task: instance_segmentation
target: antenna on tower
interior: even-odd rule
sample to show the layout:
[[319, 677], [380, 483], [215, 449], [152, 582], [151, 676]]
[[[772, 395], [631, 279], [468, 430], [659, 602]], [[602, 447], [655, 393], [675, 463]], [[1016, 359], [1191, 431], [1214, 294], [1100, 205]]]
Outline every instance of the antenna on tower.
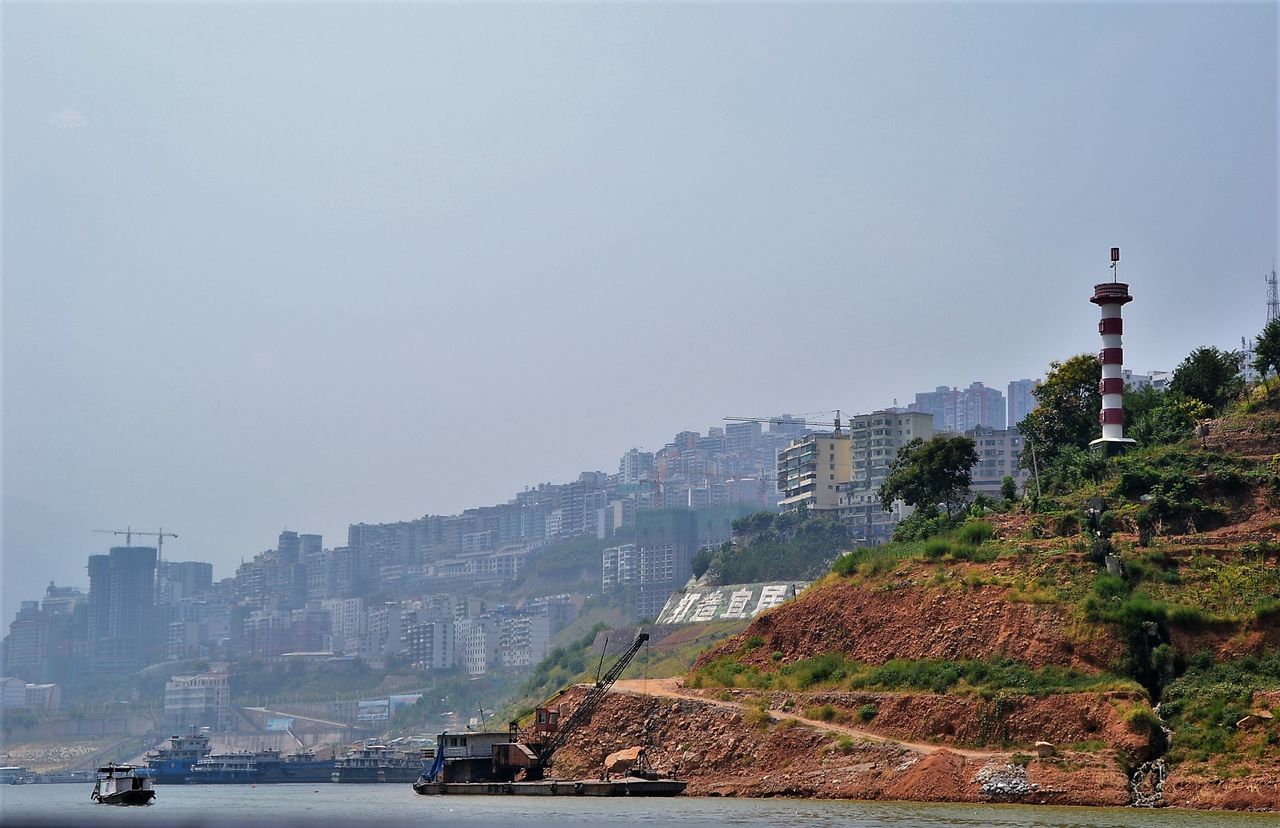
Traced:
[[1120, 247], [1112, 247], [1110, 250], [1110, 267], [1113, 273], [1113, 282], [1118, 282], [1118, 263], [1120, 259]]
[[1274, 259], [1273, 262], [1273, 267], [1270, 273], [1264, 277], [1268, 287], [1267, 316], [1267, 324], [1280, 318], [1280, 293], [1278, 293], [1277, 280], [1277, 276]]

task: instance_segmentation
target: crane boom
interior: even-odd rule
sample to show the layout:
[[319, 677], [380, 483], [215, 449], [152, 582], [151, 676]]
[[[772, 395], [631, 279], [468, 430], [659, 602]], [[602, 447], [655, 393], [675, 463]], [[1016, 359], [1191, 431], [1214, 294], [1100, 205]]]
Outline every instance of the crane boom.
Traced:
[[540, 746], [538, 753], [539, 760], [544, 766], [555, 751], [564, 745], [573, 732], [590, 720], [610, 688], [621, 675], [642, 646], [649, 640], [649, 634], [641, 631], [628, 649], [621, 654], [607, 672], [596, 682], [566, 721], [561, 724], [551, 739]]

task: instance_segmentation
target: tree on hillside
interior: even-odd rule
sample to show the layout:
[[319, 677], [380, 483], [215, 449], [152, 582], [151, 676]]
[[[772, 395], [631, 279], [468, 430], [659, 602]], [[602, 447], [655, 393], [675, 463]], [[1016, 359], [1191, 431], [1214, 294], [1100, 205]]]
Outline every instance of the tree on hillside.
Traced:
[[885, 511], [891, 511], [894, 500], [901, 500], [912, 506], [932, 507], [941, 503], [950, 519], [956, 507], [963, 502], [971, 481], [971, 469], [979, 460], [973, 439], [961, 436], [936, 436], [927, 441], [917, 438], [900, 449], [879, 492], [880, 501]]
[[1240, 352], [1223, 351], [1213, 347], [1202, 347], [1194, 350], [1175, 370], [1169, 385], [1169, 390], [1192, 399], [1198, 400], [1216, 409], [1238, 395], [1242, 387], [1242, 380], [1239, 375], [1241, 359]]
[[1101, 433], [1098, 417], [1101, 409], [1101, 363], [1095, 354], [1081, 354], [1060, 362], [1052, 362], [1045, 378], [1035, 389], [1036, 408], [1016, 426], [1032, 446], [1021, 455], [1020, 462], [1027, 469], [1033, 468], [1033, 460], [1043, 466], [1051, 463], [1067, 449], [1083, 449]]
[[1259, 336], [1255, 345], [1253, 368], [1265, 377], [1269, 374], [1280, 374], [1280, 318], [1268, 322]]
[[1175, 443], [1192, 436], [1197, 420], [1211, 415], [1212, 410], [1205, 404], [1172, 391], [1162, 391], [1148, 385], [1139, 389], [1126, 392], [1124, 399], [1125, 421], [1125, 435], [1134, 439], [1142, 446], [1151, 446]]

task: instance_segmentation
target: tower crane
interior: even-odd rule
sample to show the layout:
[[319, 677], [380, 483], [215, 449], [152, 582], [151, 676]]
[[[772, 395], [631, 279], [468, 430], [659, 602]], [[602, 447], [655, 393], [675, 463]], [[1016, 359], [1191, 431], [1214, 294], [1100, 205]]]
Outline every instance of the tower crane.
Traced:
[[165, 537], [178, 538], [177, 533], [165, 533], [162, 527], [158, 527], [157, 531], [134, 530], [130, 526], [124, 530], [109, 530], [95, 529], [94, 532], [126, 536], [126, 546], [132, 546], [132, 536], [136, 535], [143, 536], [153, 536], [157, 538], [157, 559], [156, 576], [158, 581], [160, 573], [160, 564], [162, 557], [163, 542]]

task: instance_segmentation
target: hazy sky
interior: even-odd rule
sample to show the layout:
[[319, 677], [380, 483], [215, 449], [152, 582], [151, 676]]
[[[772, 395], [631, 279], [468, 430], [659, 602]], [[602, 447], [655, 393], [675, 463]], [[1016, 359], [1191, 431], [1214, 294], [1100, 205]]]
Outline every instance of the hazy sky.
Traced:
[[1119, 244], [1136, 301], [1125, 309], [1127, 367], [1169, 370], [1196, 345], [1236, 346], [1265, 322], [1263, 276], [1277, 251], [1277, 8], [1275, 4], [674, 5], [7, 4], [3, 5], [4, 618], [51, 579], [86, 586], [85, 559], [112, 542], [90, 530], [138, 525], [178, 532], [165, 557], [212, 560], [219, 579], [291, 527], [341, 545], [349, 522], [399, 520], [504, 501], [528, 484], [569, 481], [582, 469], [613, 469], [627, 447], [658, 448], [678, 430], [718, 425], [722, 416], [879, 408], [933, 387], [1041, 376], [1050, 360], [1098, 348], [1091, 284], [1107, 278], [1107, 248]]

